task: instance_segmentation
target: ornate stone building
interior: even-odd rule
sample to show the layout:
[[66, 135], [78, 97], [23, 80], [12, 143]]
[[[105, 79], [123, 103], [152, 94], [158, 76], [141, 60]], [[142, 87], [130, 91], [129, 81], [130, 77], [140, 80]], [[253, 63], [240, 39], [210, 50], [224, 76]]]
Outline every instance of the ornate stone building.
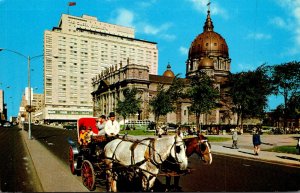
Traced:
[[228, 90], [227, 82], [230, 71], [231, 60], [229, 56], [229, 50], [227, 44], [225, 40], [221, 35], [214, 31], [214, 26], [212, 20], [210, 16], [210, 10], [208, 10], [206, 19], [205, 23], [203, 27], [203, 32], [196, 37], [192, 43], [189, 50], [188, 57], [186, 64], [186, 78], [189, 78], [194, 75], [199, 71], [203, 71], [204, 72], [214, 79], [215, 85], [219, 90], [221, 97], [219, 103], [218, 108], [214, 110], [209, 114], [201, 116], [201, 123], [206, 124], [232, 124], [236, 123], [236, 116], [231, 112], [230, 108], [232, 104], [230, 98], [226, 94], [226, 90]]
[[[186, 64], [186, 76], [185, 80], [193, 76], [199, 71], [203, 71], [209, 75], [214, 81], [216, 86], [220, 92], [221, 98], [218, 102], [218, 108], [211, 111], [211, 113], [201, 116], [201, 124], [234, 124], [236, 121], [236, 116], [230, 111], [230, 98], [226, 97], [226, 91], [228, 88], [226, 84], [230, 70], [231, 60], [229, 56], [227, 43], [222, 36], [214, 31], [214, 27], [210, 16], [210, 12], [208, 9], [206, 21], [203, 28], [203, 32], [197, 36], [190, 46], [188, 57]], [[126, 66], [121, 64], [111, 67], [97, 76], [92, 81], [94, 91], [92, 92], [94, 103], [94, 116], [98, 116], [101, 114], [107, 114], [115, 109], [118, 97], [122, 100], [122, 90], [127, 87], [131, 88], [134, 87], [139, 90], [139, 94], [143, 102], [141, 109], [133, 119], [148, 119], [153, 121], [154, 117], [149, 110], [149, 101], [156, 93], [158, 84], [164, 84], [166, 89], [170, 86], [175, 76], [169, 64], [162, 76], [149, 74], [149, 69], [145, 66], [131, 63], [128, 58]], [[190, 105], [189, 100], [182, 100], [177, 103], [176, 111], [160, 119], [161, 122], [166, 122], [180, 124], [195, 124], [195, 116], [187, 109]]]
[[[97, 76], [92, 79], [93, 87], [94, 91], [92, 93], [94, 104], [94, 116], [99, 116], [102, 114], [108, 115], [110, 112], [115, 110], [117, 102], [117, 99], [123, 100], [123, 90], [126, 88], [137, 88], [139, 97], [141, 98], [142, 102], [141, 108], [139, 112], [131, 118], [139, 120], [149, 119], [154, 120], [154, 116], [150, 114], [149, 103], [150, 98], [154, 96], [156, 92], [158, 84], [164, 84], [167, 88], [173, 82], [174, 74], [171, 70], [169, 65], [163, 76], [155, 75], [149, 73], [149, 69], [147, 66], [130, 63], [128, 58], [127, 64], [124, 67], [121, 62], [119, 65], [112, 66], [105, 71], [103, 71]], [[176, 117], [176, 115], [168, 115], [168, 117]]]

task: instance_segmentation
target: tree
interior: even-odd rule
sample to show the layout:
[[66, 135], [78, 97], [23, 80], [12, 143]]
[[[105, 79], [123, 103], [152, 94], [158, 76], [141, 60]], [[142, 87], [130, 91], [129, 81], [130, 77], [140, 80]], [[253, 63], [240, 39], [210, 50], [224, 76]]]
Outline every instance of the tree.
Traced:
[[131, 88], [133, 89], [127, 88], [126, 87], [123, 91], [124, 100], [122, 102], [119, 98], [118, 101], [116, 109], [116, 112], [122, 116], [124, 120], [124, 125], [126, 129], [125, 121], [126, 119], [129, 115], [137, 113], [140, 108], [141, 103], [141, 99], [136, 96], [138, 93], [138, 92], [137, 88]]
[[175, 107], [173, 105], [171, 101], [171, 97], [170, 96], [164, 88], [164, 86], [160, 84], [157, 87], [157, 93], [152, 99], [151, 98], [149, 103], [151, 107], [151, 111], [152, 111], [155, 117], [155, 120], [156, 126], [158, 122], [161, 115], [162, 116], [166, 115], [170, 112], [174, 111]]
[[290, 62], [277, 65], [274, 65], [272, 71], [272, 77], [273, 81], [272, 81], [274, 88], [274, 94], [277, 95], [282, 95], [284, 99], [284, 116], [283, 114], [284, 120], [284, 127], [285, 129], [287, 125], [286, 123], [288, 115], [288, 104], [290, 100], [298, 94], [299, 94], [300, 90], [300, 62], [294, 61]]
[[203, 72], [199, 72], [198, 74], [192, 77], [191, 78], [191, 83], [190, 88], [187, 89], [187, 97], [191, 100], [191, 104], [190, 109], [194, 114], [195, 112], [196, 120], [196, 126], [197, 130], [201, 132], [199, 125], [200, 119], [200, 115], [203, 114], [210, 113], [211, 110], [215, 108], [217, 103], [216, 103], [219, 98], [219, 90], [213, 86], [213, 81], [207, 74]]
[[179, 78], [180, 74], [177, 74], [174, 78], [171, 85], [170, 86], [167, 91], [167, 94], [170, 95], [171, 101], [171, 102], [175, 102], [176, 101], [180, 98], [182, 98], [185, 93], [184, 94], [184, 89], [185, 87], [183, 79]]
[[295, 118], [299, 117], [300, 113], [300, 93], [297, 93], [293, 95], [289, 100], [287, 104], [287, 114], [288, 114], [290, 118]]
[[172, 81], [172, 83], [168, 89], [164, 89], [164, 85], [160, 84], [158, 85], [157, 90], [157, 94], [151, 99], [150, 100], [149, 105], [151, 106], [151, 110], [153, 113], [155, 117], [155, 123], [157, 124], [161, 116], [164, 116], [171, 112], [173, 112], [176, 108], [174, 104], [184, 93], [183, 91], [184, 89], [184, 84], [183, 80], [179, 78], [179, 74], [177, 74]]
[[267, 98], [271, 93], [271, 81], [268, 75], [269, 67], [264, 65], [262, 65], [253, 71], [242, 72], [235, 74], [231, 74], [229, 77], [229, 83], [230, 87], [229, 94], [231, 96], [233, 104], [232, 111], [236, 113], [238, 118], [237, 121], [237, 125], [240, 125], [243, 129], [243, 120], [246, 118], [256, 117], [260, 117], [264, 116], [264, 110], [267, 106], [268, 99]]

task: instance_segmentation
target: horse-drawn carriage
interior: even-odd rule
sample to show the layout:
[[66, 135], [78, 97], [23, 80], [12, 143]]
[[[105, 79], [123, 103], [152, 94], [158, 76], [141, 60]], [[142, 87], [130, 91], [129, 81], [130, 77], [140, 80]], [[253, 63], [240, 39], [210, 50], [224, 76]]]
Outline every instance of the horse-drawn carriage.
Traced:
[[71, 173], [75, 175], [82, 175], [82, 181], [85, 187], [91, 191], [95, 189], [95, 185], [96, 179], [102, 175], [105, 175], [105, 165], [103, 161], [103, 149], [106, 143], [111, 139], [105, 136], [101, 135], [95, 135], [98, 131], [96, 124], [96, 118], [80, 118], [77, 122], [77, 140], [76, 142], [70, 139], [68, 140], [70, 145], [69, 150], [69, 162]]
[[[111, 138], [104, 136], [97, 136], [98, 130], [96, 126], [96, 118], [80, 118], [77, 123], [77, 141], [69, 140], [70, 145], [69, 150], [69, 157], [70, 169], [73, 174], [81, 175], [84, 186], [91, 191], [95, 189], [97, 179], [101, 178], [106, 181], [106, 186], [108, 191], [117, 191], [117, 187], [118, 175], [131, 171], [140, 179], [141, 190], [147, 191], [151, 189], [154, 185], [157, 175], [173, 176], [174, 172], [171, 168], [176, 164], [177, 171], [187, 171], [188, 162], [187, 157], [196, 152], [203, 160], [211, 163], [211, 154], [208, 142], [200, 136], [187, 140], [183, 140], [180, 134], [172, 135], [159, 138], [155, 137], [139, 139], [128, 139], [126, 135]], [[178, 175], [184, 174], [182, 172], [178, 173]]]

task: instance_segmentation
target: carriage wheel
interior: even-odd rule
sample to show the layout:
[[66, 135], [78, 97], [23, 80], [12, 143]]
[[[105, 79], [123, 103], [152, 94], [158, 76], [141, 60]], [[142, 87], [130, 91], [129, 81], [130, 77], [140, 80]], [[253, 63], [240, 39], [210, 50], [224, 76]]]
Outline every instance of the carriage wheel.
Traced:
[[[78, 168], [77, 170], [78, 162], [78, 157], [75, 151], [75, 153], [74, 154], [74, 149], [73, 149], [71, 145], [69, 148], [69, 164], [71, 172], [71, 173], [75, 175], [76, 173], [78, 176]], [[76, 148], [75, 150], [76, 151]]]
[[93, 167], [90, 161], [86, 160], [84, 160], [82, 164], [81, 172], [83, 185], [89, 190], [92, 191], [95, 189], [95, 175]]
[[72, 174], [76, 174], [77, 170], [76, 172], [77, 161], [75, 160], [74, 153], [72, 147], [69, 147], [69, 163], [70, 169]]

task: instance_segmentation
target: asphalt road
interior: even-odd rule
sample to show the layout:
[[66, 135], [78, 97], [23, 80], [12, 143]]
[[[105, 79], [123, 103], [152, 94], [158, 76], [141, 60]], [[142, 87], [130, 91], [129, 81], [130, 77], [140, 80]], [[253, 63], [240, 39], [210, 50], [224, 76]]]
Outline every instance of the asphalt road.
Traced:
[[197, 156], [193, 156], [189, 158], [190, 166], [196, 170], [187, 176], [183, 176], [180, 181], [184, 191], [194, 191], [217, 192], [223, 191], [230, 192], [241, 192], [245, 191], [250, 192], [262, 192], [285, 191], [295, 191], [300, 190], [300, 185], [299, 181], [300, 177], [300, 168], [283, 166], [283, 165], [274, 164], [252, 160], [227, 156], [224, 156], [213, 154], [213, 163], [210, 165], [199, 164], [197, 160]]
[[[213, 154], [213, 163], [210, 165], [203, 165], [196, 155], [189, 158], [189, 166], [193, 168], [192, 173], [181, 177], [180, 184], [182, 188], [182, 191], [188, 191], [192, 192], [197, 191], [213, 192], [226, 191], [250, 191], [248, 192], [256, 191], [260, 192], [267, 191], [296, 191], [300, 190], [300, 185], [299, 181], [300, 177], [300, 168], [281, 165], [234, 157]], [[68, 168], [68, 147], [67, 138], [72, 137], [75, 141], [76, 137], [76, 131], [40, 126], [33, 126], [32, 133], [35, 139], [43, 143], [51, 152], [65, 163]], [[159, 177], [156, 184], [155, 189], [157, 191], [163, 191], [165, 179], [163, 177]], [[103, 182], [96, 190], [104, 190]]]
[[26, 147], [23, 142], [19, 128], [15, 127], [8, 128], [0, 127], [0, 188], [0, 192], [33, 192], [42, 191], [41, 185], [37, 175], [28, 151]]

